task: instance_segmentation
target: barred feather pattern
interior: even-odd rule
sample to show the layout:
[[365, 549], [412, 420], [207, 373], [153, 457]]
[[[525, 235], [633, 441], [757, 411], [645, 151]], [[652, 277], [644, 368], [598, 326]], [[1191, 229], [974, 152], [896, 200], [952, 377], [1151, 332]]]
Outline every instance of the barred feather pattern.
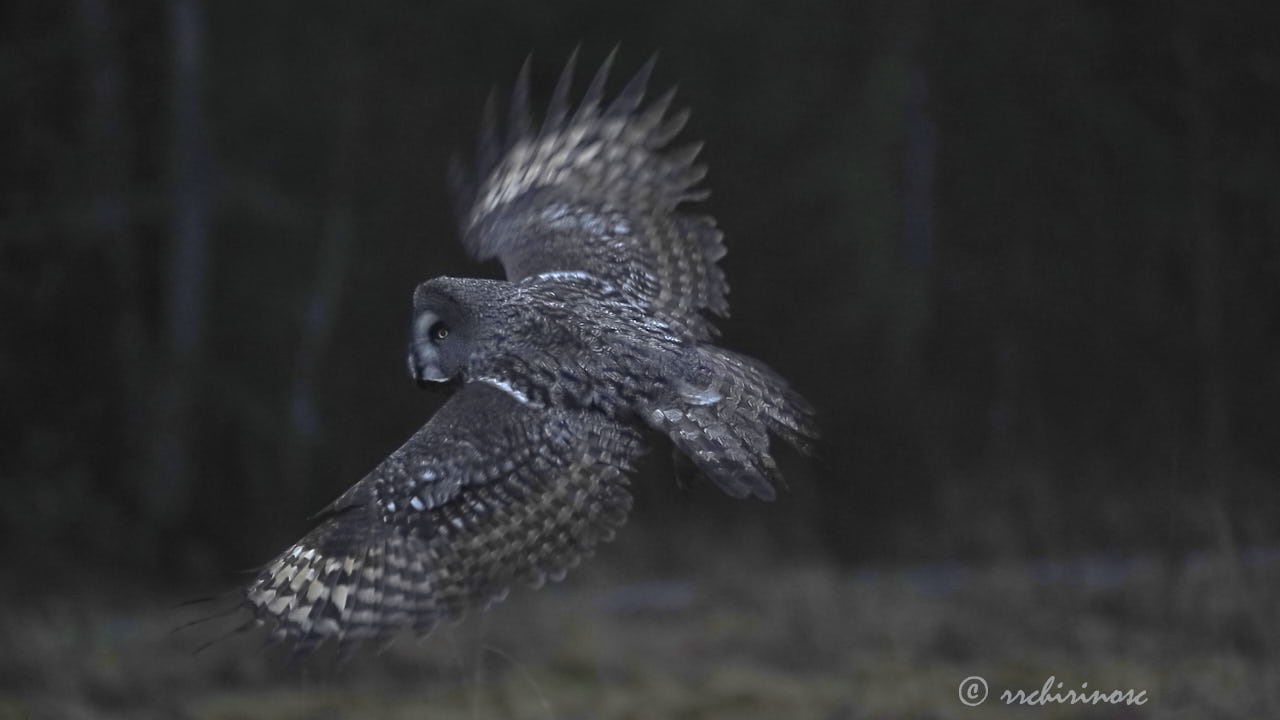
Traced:
[[468, 344], [467, 360], [459, 369], [465, 379], [492, 379], [526, 401], [542, 407], [582, 408], [596, 411], [621, 424], [640, 420], [669, 437], [705, 476], [733, 496], [772, 500], [782, 479], [771, 453], [771, 434], [808, 453], [818, 433], [811, 406], [776, 373], [759, 361], [696, 339], [685, 324], [644, 310], [608, 284], [587, 274], [536, 278], [519, 282], [458, 278], [437, 278], [420, 285], [414, 301], [422, 308], [466, 308], [455, 328]]
[[776, 487], [784, 482], [770, 451], [770, 434], [778, 436], [803, 453], [810, 454], [818, 434], [812, 407], [777, 374], [758, 361], [718, 347], [703, 345], [698, 350], [696, 380], [676, 386], [678, 391], [642, 405], [641, 412], [649, 424], [670, 438], [676, 450], [689, 458], [699, 471], [728, 494], [737, 498], [752, 496], [768, 501], [775, 499]]
[[647, 63], [606, 108], [601, 107], [611, 54], [571, 113], [569, 98], [574, 61], [563, 71], [540, 129], [535, 130], [528, 109], [529, 65], [519, 75], [503, 140], [491, 105], [482, 123], [474, 180], [459, 169], [452, 174], [465, 244], [474, 255], [501, 260], [509, 280], [434, 278], [416, 288], [408, 362], [417, 381], [446, 383], [456, 392], [420, 431], [324, 511], [316, 528], [266, 566], [244, 593], [255, 622], [272, 625], [272, 636], [306, 653], [330, 638], [346, 653], [357, 641], [386, 639], [405, 628], [426, 634], [435, 624], [504, 597], [510, 586], [560, 578], [623, 525], [630, 507], [629, 474], [644, 445], [640, 431], [646, 425], [667, 437], [693, 468], [732, 496], [772, 499], [783, 480], [769, 446], [776, 437], [807, 453], [818, 434], [811, 407], [782, 378], [760, 362], [713, 345], [715, 330], [705, 313], [727, 315], [727, 289], [718, 261], [725, 249], [712, 219], [682, 212], [681, 204], [704, 196], [696, 147], [668, 149], [688, 114], [667, 115], [671, 93], [641, 108], [653, 61]]
[[657, 313], [680, 319], [701, 339], [710, 339], [717, 332], [704, 313], [728, 316], [728, 285], [717, 262], [725, 253], [722, 236], [712, 217], [678, 211], [680, 203], [706, 198], [708, 190], [697, 187], [707, 169], [696, 161], [702, 143], [671, 149], [669, 145], [688, 120], [687, 110], [668, 115], [674, 89], [642, 109], [641, 105], [655, 59], [648, 61], [607, 106], [602, 106], [604, 86], [614, 58], [612, 53], [594, 76], [579, 106], [570, 114], [568, 101], [575, 65], [574, 57], [567, 63], [540, 128], [535, 132], [528, 108], [529, 63], [518, 76], [505, 139], [499, 139], [492, 100], [486, 111], [472, 174], [456, 160], [450, 174], [465, 246], [479, 259], [499, 258], [510, 281], [559, 270], [588, 272], [627, 292], [636, 302]]
[[263, 569], [245, 593], [258, 622], [273, 622], [272, 638], [293, 641], [296, 652], [308, 652], [327, 639], [335, 639], [345, 653], [356, 641], [388, 638], [404, 627], [425, 635], [440, 620], [460, 618], [467, 608], [500, 600], [514, 583], [539, 586], [548, 579], [560, 579], [624, 523], [631, 504], [627, 474], [641, 450], [640, 437], [632, 430], [587, 413], [549, 412], [526, 407], [498, 389], [473, 383], [457, 392], [426, 426], [330, 507], [320, 525]]

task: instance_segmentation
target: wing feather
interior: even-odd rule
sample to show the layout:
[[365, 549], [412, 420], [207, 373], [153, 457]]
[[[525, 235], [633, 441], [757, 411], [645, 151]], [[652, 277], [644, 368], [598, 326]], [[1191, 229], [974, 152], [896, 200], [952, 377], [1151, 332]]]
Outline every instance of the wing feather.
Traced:
[[507, 130], [508, 134], [507, 145], [510, 146], [532, 133], [529, 104], [531, 63], [533, 58], [529, 57], [524, 63], [517, 77], [509, 110], [508, 125]]
[[695, 351], [701, 378], [694, 377], [681, 392], [642, 406], [642, 414], [650, 426], [669, 437], [678, 451], [688, 457], [701, 472], [729, 495], [739, 498], [754, 496], [763, 500], [773, 500], [782, 477], [770, 450], [770, 435], [778, 436], [804, 454], [811, 454], [818, 432], [812, 407], [776, 373], [759, 361], [718, 347], [703, 345]]
[[711, 217], [680, 212], [680, 203], [706, 198], [707, 191], [699, 187], [707, 168], [697, 161], [701, 142], [672, 150], [667, 147], [688, 120], [687, 110], [668, 116], [674, 90], [641, 107], [655, 61], [651, 57], [603, 110], [605, 87], [616, 49], [595, 73], [579, 105], [570, 117], [568, 103], [576, 52], [560, 76], [540, 130], [535, 133], [528, 118], [528, 64], [516, 82], [506, 141], [500, 142], [492, 121], [497, 111], [486, 105], [474, 174], [455, 162], [449, 173], [465, 247], [479, 259], [498, 258], [511, 281], [551, 272], [586, 272], [612, 284], [646, 308], [679, 320], [700, 339], [711, 340], [716, 330], [704, 314], [728, 315], [727, 284], [717, 262], [725, 253], [722, 236]]
[[624, 522], [630, 507], [627, 473], [642, 444], [636, 432], [595, 415], [544, 410], [524, 405], [506, 393], [483, 384], [467, 384], [419, 432], [330, 506], [321, 524], [264, 568], [246, 591], [246, 602], [260, 622], [272, 622], [274, 639], [292, 641], [297, 652], [308, 652], [329, 638], [345, 649], [360, 640], [386, 639], [405, 627], [426, 634], [439, 620], [459, 618], [468, 608], [499, 600], [514, 583], [541, 584], [547, 578], [560, 578]]

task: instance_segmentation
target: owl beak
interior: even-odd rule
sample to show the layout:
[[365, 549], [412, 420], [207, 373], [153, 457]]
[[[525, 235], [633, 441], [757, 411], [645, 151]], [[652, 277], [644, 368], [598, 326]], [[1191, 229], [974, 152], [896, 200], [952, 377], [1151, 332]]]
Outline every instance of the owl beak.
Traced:
[[450, 378], [445, 375], [433, 357], [429, 357], [427, 353], [422, 353], [411, 347], [408, 358], [408, 362], [410, 374], [417, 384], [424, 387], [448, 382]]
[[447, 395], [453, 392], [456, 388], [461, 386], [461, 382], [455, 379], [447, 380], [418, 380], [416, 383], [419, 389], [428, 391], [434, 393], [442, 393]]

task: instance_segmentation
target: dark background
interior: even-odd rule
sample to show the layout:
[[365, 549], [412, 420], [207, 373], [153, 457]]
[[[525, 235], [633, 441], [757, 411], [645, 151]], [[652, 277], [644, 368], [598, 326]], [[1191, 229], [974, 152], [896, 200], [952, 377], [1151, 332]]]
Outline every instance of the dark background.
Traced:
[[620, 552], [594, 562], [637, 571], [690, 562], [682, 548], [723, 544], [778, 560], [857, 568], [1095, 556], [1181, 558], [1206, 550], [1246, 553], [1276, 547], [1280, 528], [1280, 114], [1280, 6], [1273, 3], [938, 2], [276, 3], [9, 2], [0, 14], [0, 541], [28, 599], [108, 581], [178, 591], [228, 587], [310, 527], [306, 518], [370, 469], [428, 417], [441, 399], [415, 391], [403, 366], [412, 288], [430, 276], [498, 273], [466, 262], [458, 243], [444, 180], [449, 154], [470, 147], [486, 93], [507, 87], [532, 51], [535, 97], [544, 101], [567, 54], [581, 43], [578, 90], [614, 44], [622, 43], [612, 89], [657, 50], [656, 91], [678, 83], [677, 104], [695, 111], [683, 138], [706, 140], [710, 211], [725, 230], [732, 309], [723, 344], [767, 360], [818, 406], [826, 443], [818, 461], [782, 455], [791, 489], [771, 505], [732, 502], [710, 488], [677, 489], [664, 449], [654, 452], [636, 486], [639, 503]]

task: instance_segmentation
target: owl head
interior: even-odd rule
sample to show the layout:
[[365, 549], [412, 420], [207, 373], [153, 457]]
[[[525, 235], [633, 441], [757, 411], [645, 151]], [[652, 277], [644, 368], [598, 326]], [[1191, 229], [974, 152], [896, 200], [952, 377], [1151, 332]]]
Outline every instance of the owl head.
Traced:
[[495, 281], [452, 278], [438, 278], [419, 284], [414, 294], [408, 361], [411, 377], [421, 385], [439, 384], [462, 378], [473, 349], [488, 336], [493, 335], [483, 308], [492, 306], [497, 285], [506, 285]]

